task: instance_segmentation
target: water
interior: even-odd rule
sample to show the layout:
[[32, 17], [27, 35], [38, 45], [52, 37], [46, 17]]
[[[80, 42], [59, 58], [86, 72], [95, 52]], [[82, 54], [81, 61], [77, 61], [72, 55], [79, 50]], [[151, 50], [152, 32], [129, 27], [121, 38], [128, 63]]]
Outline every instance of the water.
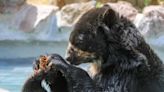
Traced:
[[[152, 38], [146, 39], [147, 42], [154, 51], [160, 58], [164, 63], [164, 56], [163, 58], [164, 54], [164, 42], [163, 35], [162, 37], [156, 38]], [[161, 38], [162, 38], [162, 39], [161, 40]]]
[[27, 77], [31, 76], [30, 74], [32, 73], [32, 69], [31, 66], [22, 66], [24, 67], [20, 66], [7, 66], [3, 68], [0, 68], [0, 88], [9, 90], [9, 92], [21, 92], [21, 89], [23, 84], [27, 78]]
[[[56, 42], [32, 41], [1, 41], [0, 44], [0, 83], [0, 88], [8, 90], [10, 92], [21, 92], [21, 91], [23, 84], [28, 77], [31, 76], [32, 72], [32, 63], [36, 57], [42, 54], [51, 53], [57, 53], [63, 56], [64, 56], [67, 45], [67, 42], [65, 41]], [[163, 59], [162, 57], [164, 54], [164, 49], [159, 47], [156, 46], [158, 45], [153, 45], [154, 42], [149, 41], [149, 42], [154, 49], [156, 53], [164, 60], [164, 56]], [[89, 65], [87, 66], [86, 64], [84, 65], [79, 66], [82, 67], [85, 69], [87, 69]]]
[[42, 54], [51, 53], [57, 53], [63, 56], [64, 56], [66, 47], [67, 47], [67, 42], [38, 42], [32, 41], [34, 42], [29, 42], [9, 41], [2, 41], [4, 42], [0, 42], [0, 79], [0, 90], [1, 88], [4, 89], [9, 90], [9, 92], [21, 92], [21, 87], [22, 89], [23, 84], [28, 77], [31, 76], [32, 70], [32, 63], [36, 57]]
[[29, 58], [39, 56], [40, 54], [53, 53], [58, 53], [63, 56], [64, 56], [65, 50], [67, 46], [67, 42], [66, 41], [64, 42], [65, 41], [57, 42], [49, 42], [45, 41], [47, 42], [41, 41], [31, 41], [27, 42], [21, 41], [0, 41], [0, 58], [24, 58], [31, 57]]

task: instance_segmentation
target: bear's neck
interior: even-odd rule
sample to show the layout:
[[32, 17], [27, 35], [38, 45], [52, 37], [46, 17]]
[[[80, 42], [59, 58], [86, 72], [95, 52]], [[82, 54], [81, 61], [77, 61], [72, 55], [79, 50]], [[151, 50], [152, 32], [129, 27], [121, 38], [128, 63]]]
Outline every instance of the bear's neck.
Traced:
[[[139, 80], [137, 79], [140, 79], [140, 75], [142, 78], [143, 76], [146, 77], [148, 76], [148, 72], [145, 71], [146, 68], [145, 67], [142, 71], [138, 72], [140, 71], [137, 72], [137, 68], [131, 69], [130, 70], [124, 69], [120, 68], [122, 67], [112, 65], [108, 67], [104, 70], [100, 70], [102, 71], [100, 72], [94, 76], [93, 77], [94, 82], [98, 84], [95, 84], [103, 88], [103, 92], [134, 92], [135, 89], [132, 88], [137, 87], [137, 84], [136, 84]], [[133, 90], [134, 91], [129, 91], [129, 90]], [[109, 91], [112, 90], [114, 91]]]
[[[96, 75], [94, 78], [95, 83], [98, 83], [95, 85], [98, 85], [103, 88], [103, 92], [132, 92], [128, 90], [132, 90], [132, 88], [133, 88], [138, 84], [134, 84], [136, 83], [136, 79], [137, 79], [134, 72], [132, 71], [123, 71], [113, 70], [110, 74], [108, 71], [108, 74], [104, 74]], [[109, 91], [112, 90], [114, 91]]]
[[[142, 57], [144, 55], [140, 54], [132, 54], [131, 57], [132, 55], [131, 59], [129, 55], [129, 59], [127, 56], [128, 55], [124, 55], [120, 54], [122, 55], [118, 54], [120, 55], [112, 55], [110, 56], [110, 60], [109, 60], [105, 62], [103, 62], [103, 60], [98, 61], [98, 60], [92, 63], [91, 68], [90, 66], [89, 72], [90, 76], [94, 79], [97, 75], [99, 76], [104, 75], [108, 75], [106, 76], [110, 75], [110, 77], [113, 73], [113, 76], [122, 74], [125, 75], [127, 74], [125, 73], [131, 73], [132, 75], [136, 74], [140, 76], [144, 76], [146, 75], [151, 71], [148, 64], [147, 65], [147, 60]], [[114, 57], [116, 56], [117, 58]]]
[[91, 65], [89, 69], [89, 74], [91, 78], [94, 78], [94, 76], [100, 73], [101, 69], [101, 64], [102, 66], [101, 60], [96, 60], [98, 61], [94, 61]]

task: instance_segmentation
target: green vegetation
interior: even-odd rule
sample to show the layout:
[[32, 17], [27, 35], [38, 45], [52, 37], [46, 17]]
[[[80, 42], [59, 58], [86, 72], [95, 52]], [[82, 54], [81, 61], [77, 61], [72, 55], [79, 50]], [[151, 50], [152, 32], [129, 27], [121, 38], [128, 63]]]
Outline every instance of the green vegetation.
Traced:
[[96, 8], [101, 8], [103, 5], [104, 4], [100, 2], [96, 2]]
[[147, 6], [148, 6], [151, 0], [144, 0], [144, 5]]

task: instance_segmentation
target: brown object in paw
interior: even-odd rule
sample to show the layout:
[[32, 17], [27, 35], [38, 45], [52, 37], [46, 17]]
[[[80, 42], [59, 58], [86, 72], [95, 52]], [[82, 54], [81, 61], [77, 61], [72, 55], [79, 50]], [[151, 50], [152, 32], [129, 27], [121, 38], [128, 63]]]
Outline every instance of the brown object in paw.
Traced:
[[43, 70], [46, 70], [48, 65], [48, 57], [46, 56], [40, 56], [39, 61], [39, 68]]

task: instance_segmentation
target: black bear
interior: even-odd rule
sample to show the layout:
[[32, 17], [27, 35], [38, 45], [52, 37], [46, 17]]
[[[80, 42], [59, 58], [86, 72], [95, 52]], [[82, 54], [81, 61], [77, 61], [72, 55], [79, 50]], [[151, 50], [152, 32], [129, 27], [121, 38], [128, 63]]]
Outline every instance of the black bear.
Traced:
[[[29, 78], [28, 78], [23, 87], [22, 92], [97, 92], [101, 89], [94, 84], [92, 80], [89, 76], [88, 73], [81, 69], [68, 64], [60, 55], [56, 54], [50, 54], [44, 57], [47, 57], [47, 62], [40, 62], [39, 63], [40, 59], [35, 61], [34, 65], [34, 69], [39, 71], [36, 74]], [[45, 81], [47, 87], [46, 87], [42, 85], [42, 81]], [[38, 70], [41, 69], [40, 71]]]
[[91, 67], [88, 72], [93, 79], [95, 83], [103, 89], [102, 92], [164, 92], [164, 68], [162, 62], [146, 42], [138, 30], [131, 21], [126, 18], [122, 16], [108, 5], [104, 5], [103, 7], [99, 8], [95, 8], [90, 10], [83, 15], [76, 24], [70, 36], [69, 41], [66, 60], [72, 64], [77, 65], [83, 63], [92, 63]]

